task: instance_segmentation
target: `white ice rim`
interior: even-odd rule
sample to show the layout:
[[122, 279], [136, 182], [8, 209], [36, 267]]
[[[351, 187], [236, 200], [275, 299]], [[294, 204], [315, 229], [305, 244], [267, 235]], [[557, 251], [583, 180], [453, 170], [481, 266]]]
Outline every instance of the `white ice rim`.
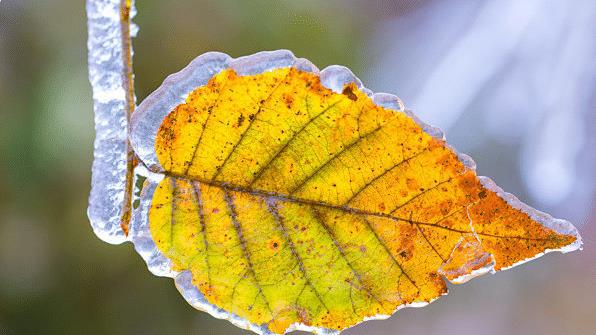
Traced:
[[[177, 272], [172, 270], [170, 261], [159, 251], [152, 238], [148, 223], [148, 214], [154, 190], [163, 176], [163, 169], [158, 162], [154, 147], [157, 132], [164, 118], [178, 105], [184, 103], [187, 95], [197, 88], [206, 84], [215, 75], [226, 69], [234, 69], [238, 75], [254, 75], [280, 68], [292, 67], [319, 75], [322, 85], [338, 93], [342, 92], [344, 85], [352, 82], [378, 105], [408, 115], [428, 134], [437, 139], [446, 140], [441, 129], [426, 124], [404, 106], [403, 102], [396, 95], [385, 93], [374, 93], [364, 87], [359, 79], [346, 67], [333, 65], [321, 70], [304, 58], [296, 58], [289, 50], [277, 50], [260, 52], [255, 54], [234, 59], [226, 54], [217, 52], [208, 52], [197, 57], [186, 67], [180, 71], [167, 77], [159, 88], [148, 96], [138, 107], [131, 119], [129, 137], [132, 147], [142, 163], [135, 170], [135, 184], [140, 175], [146, 178], [139, 200], [139, 207], [134, 209], [128, 237], [147, 264], [149, 271], [158, 276], [174, 278], [176, 286], [187, 302], [196, 309], [206, 312], [219, 319], [226, 319], [236, 326], [260, 334], [273, 334], [266, 325], [258, 325], [209, 303], [198, 289], [192, 283], [192, 275], [188, 270]], [[479, 176], [481, 183], [488, 189], [493, 191], [510, 205], [526, 214], [544, 226], [557, 232], [572, 235], [577, 238], [575, 242], [562, 248], [546, 251], [501, 270], [509, 269], [541, 256], [546, 253], [556, 251], [564, 253], [580, 249], [582, 245], [581, 237], [575, 227], [568, 221], [554, 218], [525, 204], [511, 194], [505, 192], [488, 177]], [[294, 323], [285, 332], [299, 330], [328, 335], [341, 333], [340, 331]], [[415, 302], [398, 306], [390, 315], [377, 315], [365, 318], [351, 327], [368, 320], [380, 320], [387, 319], [401, 309], [408, 307], [423, 307], [439, 298], [427, 302]], [[493, 263], [474, 272], [454, 279], [451, 283], [461, 283], [480, 275], [495, 272]], [[472, 158], [448, 146], [469, 170], [476, 170], [476, 165]]]

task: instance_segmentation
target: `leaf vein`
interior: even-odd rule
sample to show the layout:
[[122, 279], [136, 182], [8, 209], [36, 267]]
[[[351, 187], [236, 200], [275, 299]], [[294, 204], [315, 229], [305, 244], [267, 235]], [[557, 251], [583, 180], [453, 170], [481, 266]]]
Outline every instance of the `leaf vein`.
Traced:
[[332, 108], [341, 102], [341, 100], [338, 100], [324, 109], [318, 114], [308, 120], [299, 130], [295, 132], [265, 164], [260, 167], [251, 181], [248, 185], [248, 187], [252, 187], [259, 179], [262, 175], [281, 155], [295, 139], [298, 135], [302, 133], [309, 125]]
[[[395, 221], [399, 221], [409, 223], [411, 219], [396, 216], [390, 213], [375, 212], [347, 206], [328, 204], [328, 203], [287, 195], [269, 191], [256, 189], [249, 189], [245, 187], [229, 183], [214, 181], [206, 181], [199, 178], [193, 178], [203, 184], [219, 188], [257, 196], [271, 197], [285, 202], [296, 203], [312, 206], [333, 209], [345, 212], [364, 215], [368, 216], [386, 218]], [[521, 236], [513, 236], [499, 235], [477, 232], [477, 235], [499, 238], [518, 239], [541, 241], [549, 240], [546, 238], [533, 238]], [[463, 233], [473, 233], [471, 231], [456, 229], [440, 225], [432, 222], [412, 221], [412, 223], [417, 223], [424, 226], [430, 226], [441, 229]], [[188, 179], [190, 177], [168, 172], [164, 175], [174, 178]]]
[[208, 284], [211, 285], [211, 269], [209, 259], [209, 245], [207, 237], [206, 225], [203, 206], [202, 197], [200, 186], [200, 183], [198, 186], [198, 182], [193, 182], [192, 185], [194, 193], [195, 198], [197, 202], [199, 219], [200, 220], [201, 232], [203, 236], [204, 245], [205, 251], [205, 260], [207, 271], [208, 280]]
[[339, 243], [337, 237], [331, 228], [324, 220], [320, 212], [314, 207], [311, 209], [316, 222], [323, 228], [332, 241], [342, 259], [343, 259], [353, 274], [360, 284], [362, 289], [372, 298], [379, 303], [379, 305], [383, 306], [382, 302], [378, 298], [372, 291], [364, 282], [360, 273], [355, 269], [353, 265], [349, 260], [343, 248]]
[[361, 193], [374, 183], [374, 182], [383, 177], [388, 173], [406, 163], [416, 158], [422, 154], [429, 149], [425, 148], [417, 153], [396, 163], [392, 166], [384, 171], [383, 172], [364, 184], [364, 185], [355, 192], [354, 191], [352, 196], [344, 202], [344, 206], [347, 205]]
[[257, 111], [254, 115], [254, 117], [250, 120], [248, 125], [244, 132], [240, 136], [240, 138], [236, 142], [221, 164], [220, 164], [215, 173], [211, 179], [215, 180], [223, 170], [224, 167], [227, 163], [230, 158], [235, 152], [239, 145], [241, 144], [245, 137], [257, 120], [257, 116], [260, 114], [263, 109], [264, 104], [269, 100], [280, 86], [284, 83], [291, 72], [289, 71], [287, 75], [282, 79], [277, 84], [272, 90], [266, 99], [260, 101], [258, 105], [259, 106]]
[[225, 201], [229, 210], [231, 219], [242, 249], [243, 255], [247, 263], [248, 269], [254, 280], [254, 283], [257, 288], [258, 292], [257, 296], [262, 295], [267, 308], [273, 318], [274, 314], [268, 301], [263, 292], [262, 287], [256, 275], [249, 251], [248, 251], [246, 239], [245, 240], [243, 229], [238, 219], [236, 209], [231, 195], [228, 189], [223, 188]]
[[297, 184], [289, 191], [290, 196], [295, 193], [303, 187], [314, 177], [343, 153], [358, 144], [363, 140], [373, 135], [377, 132], [382, 129], [382, 126], [379, 126], [362, 136], [358, 136], [355, 140], [350, 143], [333, 155], [322, 164], [313, 171], [312, 173]]
[[298, 253], [295, 245], [284, 223], [283, 219], [280, 214], [275, 201], [267, 201], [267, 198], [265, 198], [269, 211], [275, 219], [275, 220], [283, 235], [286, 242], [290, 248], [291, 252], [294, 257], [305, 280], [306, 284], [312, 288], [315, 295], [323, 307], [329, 312], [329, 309], [323, 300], [319, 292], [314, 286], [306, 269], [303, 261], [301, 257]]

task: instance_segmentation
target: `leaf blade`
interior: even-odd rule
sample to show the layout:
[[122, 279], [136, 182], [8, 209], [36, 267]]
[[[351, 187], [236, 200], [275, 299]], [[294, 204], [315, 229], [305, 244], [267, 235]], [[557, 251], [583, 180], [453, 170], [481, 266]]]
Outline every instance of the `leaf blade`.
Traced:
[[[448, 273], [447, 263], [462, 273], [452, 270], [445, 277], [453, 280], [490, 266], [500, 269], [549, 249], [555, 249], [574, 242], [575, 236], [560, 234], [543, 226], [518, 209], [514, 209], [493, 190], [486, 188], [467, 165], [442, 141], [429, 135], [410, 116], [380, 107], [354, 85], [347, 85], [341, 95], [322, 87], [317, 76], [290, 67], [257, 75], [237, 76], [230, 70], [219, 73], [212, 82], [227, 78], [236, 90], [245, 93], [242, 88], [262, 81], [272, 83], [259, 93], [263, 99], [252, 99], [249, 93], [224, 107], [210, 109], [211, 128], [204, 126], [200, 133], [207, 141], [202, 144], [212, 154], [206, 154], [170, 132], [180, 126], [173, 121], [196, 122], [195, 112], [204, 109], [187, 99], [188, 108], [179, 107], [164, 120], [156, 141], [156, 153], [166, 170], [164, 184], [174, 179], [188, 180], [210, 189], [216, 205], [204, 217], [217, 216], [228, 225], [214, 231], [225, 234], [236, 232], [238, 239], [222, 249], [221, 258], [228, 251], [242, 249], [235, 257], [242, 271], [230, 272], [234, 265], [222, 262], [220, 266], [225, 273], [218, 289], [195, 282], [210, 302], [257, 324], [264, 324], [275, 333], [281, 333], [294, 323], [341, 330], [368, 317], [391, 314], [396, 308], [407, 304], [432, 301], [446, 292], [446, 285], [439, 275]], [[266, 266], [266, 250], [276, 243], [286, 251], [285, 265]], [[472, 236], [478, 243], [472, 245], [472, 259], [459, 259], [453, 255], [464, 239]], [[234, 220], [247, 215], [248, 228], [257, 229], [252, 242], [243, 239]], [[273, 279], [283, 277], [275, 269], [288, 270], [301, 284], [294, 290], [286, 283], [275, 283]], [[291, 220], [299, 229], [293, 233], [285, 225], [274, 227], [272, 220]], [[250, 100], [257, 106], [230, 111], [230, 106]], [[175, 252], [170, 257], [181, 271], [187, 268]], [[187, 152], [176, 159], [170, 157], [172, 146]], [[319, 94], [319, 109], [313, 112], [310, 97]], [[382, 267], [369, 267], [373, 264], [388, 264], [389, 274], [378, 273]], [[289, 100], [286, 92], [296, 92], [303, 99]], [[276, 242], [261, 239], [277, 231]], [[184, 157], [200, 157], [189, 166]], [[319, 259], [304, 258], [315, 250]], [[302, 250], [296, 239], [311, 246]], [[202, 277], [201, 270], [191, 270], [194, 276]], [[353, 170], [368, 168], [357, 177]], [[230, 207], [230, 199], [242, 199]], [[259, 223], [270, 228], [259, 231]], [[501, 228], [493, 231], [491, 221]], [[156, 191], [154, 209], [160, 196]], [[243, 117], [251, 122], [242, 126]], [[261, 276], [269, 279], [261, 285]], [[156, 217], [151, 223], [164, 221]], [[503, 234], [503, 229], [516, 234]]]

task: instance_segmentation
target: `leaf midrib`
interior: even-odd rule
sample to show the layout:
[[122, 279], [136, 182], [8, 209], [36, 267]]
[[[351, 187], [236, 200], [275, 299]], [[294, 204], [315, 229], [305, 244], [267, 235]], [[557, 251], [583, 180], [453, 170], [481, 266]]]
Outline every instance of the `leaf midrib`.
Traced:
[[[405, 222], [414, 225], [418, 225], [432, 227], [463, 234], [474, 233], [481, 236], [506, 239], [518, 239], [532, 241], [548, 241], [548, 238], [534, 238], [522, 236], [509, 235], [501, 235], [457, 229], [440, 225], [439, 223], [454, 213], [452, 212], [434, 222], [429, 222], [414, 220], [411, 218], [405, 218], [394, 215], [390, 213], [375, 212], [361, 209], [345, 205], [335, 205], [320, 201], [312, 200], [265, 190], [248, 188], [240, 185], [214, 180], [207, 180], [200, 178], [165, 171], [161, 173], [167, 177], [195, 181], [208, 186], [215, 187], [225, 190], [233, 191], [265, 198], [276, 199], [281, 201], [312, 206], [316, 206], [358, 215], [366, 217], [368, 216], [384, 218], [397, 222]], [[469, 204], [461, 207], [466, 208]], [[462, 210], [459, 207], [457, 211]]]

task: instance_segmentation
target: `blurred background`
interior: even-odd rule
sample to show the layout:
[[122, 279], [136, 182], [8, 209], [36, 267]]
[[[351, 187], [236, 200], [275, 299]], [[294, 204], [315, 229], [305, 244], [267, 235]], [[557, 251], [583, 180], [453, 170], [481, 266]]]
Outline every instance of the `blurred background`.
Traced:
[[[417, 0], [303, 1], [187, 0], [171, 1], [137, 0], [139, 35], [134, 41], [137, 101], [141, 101], [169, 74], [179, 70], [197, 55], [211, 50], [223, 51], [235, 57], [263, 50], [286, 48], [322, 67], [332, 64], [347, 65], [371, 90], [395, 93], [426, 122], [443, 128], [451, 145], [475, 157], [480, 174], [491, 176], [498, 184], [532, 206], [575, 223], [584, 238], [584, 251], [565, 255], [551, 254], [512, 270], [479, 278], [461, 286], [450, 286], [451, 294], [424, 308], [402, 310], [387, 321], [371, 321], [344, 332], [348, 334], [592, 334], [596, 328], [596, 213], [595, 208], [596, 162], [596, 0], [503, 0], [497, 1]], [[94, 134], [91, 89], [87, 79], [86, 20], [83, 0], [4, 0], [0, 2], [0, 228], [0, 334], [245, 334], [249, 333], [189, 307], [169, 279], [153, 277], [130, 244], [111, 246], [94, 237], [86, 216]]]

